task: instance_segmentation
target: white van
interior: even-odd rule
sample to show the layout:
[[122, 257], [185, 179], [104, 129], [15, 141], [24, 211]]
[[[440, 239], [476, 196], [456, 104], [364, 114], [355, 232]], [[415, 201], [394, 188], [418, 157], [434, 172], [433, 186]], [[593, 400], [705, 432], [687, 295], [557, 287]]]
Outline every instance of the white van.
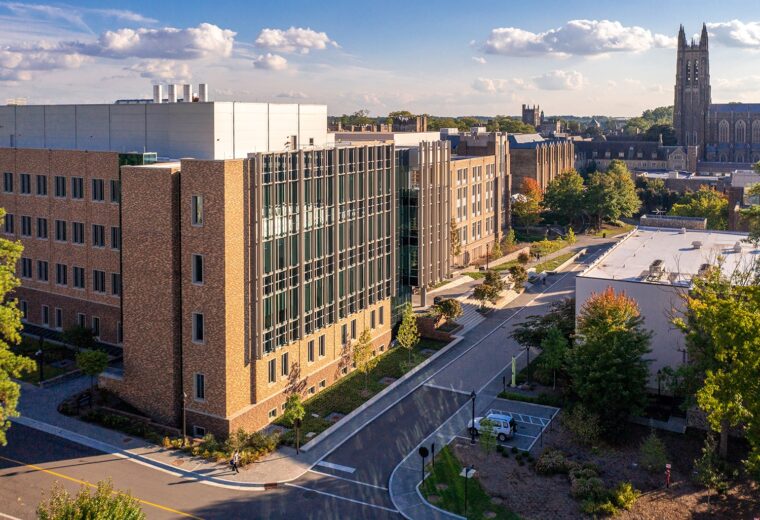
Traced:
[[503, 442], [510, 438], [512, 438], [516, 429], [516, 423], [510, 414], [490, 413], [485, 417], [476, 417], [474, 423], [471, 420], [467, 426], [471, 434], [474, 431], [477, 436], [480, 432], [481, 428], [480, 424], [482, 420], [486, 419], [492, 422], [494, 426], [494, 432], [498, 440]]

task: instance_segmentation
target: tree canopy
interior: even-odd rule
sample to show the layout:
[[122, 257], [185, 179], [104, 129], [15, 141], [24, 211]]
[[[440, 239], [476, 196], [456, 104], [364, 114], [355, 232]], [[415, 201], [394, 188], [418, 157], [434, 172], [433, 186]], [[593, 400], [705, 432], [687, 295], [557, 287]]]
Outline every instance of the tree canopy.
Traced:
[[568, 170], [560, 174], [548, 184], [543, 199], [543, 206], [548, 210], [554, 214], [559, 215], [570, 223], [574, 222], [583, 214], [583, 206], [581, 202], [583, 199], [585, 189], [583, 179], [576, 170]]
[[528, 178], [524, 178], [522, 182], [520, 192], [513, 198], [512, 205], [512, 213], [519, 224], [525, 227], [526, 231], [531, 226], [537, 225], [541, 220], [541, 204], [543, 199], [543, 195], [538, 184], [534, 179]]
[[496, 131], [512, 133], [535, 133], [537, 129], [533, 126], [523, 122], [519, 119], [511, 117], [497, 115], [497, 116], [488, 123], [487, 128], [488, 131]]
[[567, 341], [571, 344], [575, 331], [575, 298], [567, 298], [552, 303], [548, 311], [544, 314], [528, 316], [524, 321], [516, 326], [512, 333], [512, 337], [524, 347], [530, 347], [539, 348], [551, 329], [557, 329]]
[[708, 229], [716, 229], [718, 230], [727, 229], [728, 219], [728, 200], [726, 196], [712, 188], [702, 185], [698, 191], [687, 193], [681, 201], [673, 205], [669, 214], [675, 216], [698, 217], [703, 217], [707, 219], [707, 225]]
[[585, 206], [589, 214], [594, 218], [596, 227], [600, 228], [604, 220], [617, 220], [623, 217], [630, 217], [639, 209], [641, 202], [637, 196], [635, 186], [630, 172], [624, 162], [617, 160], [612, 160], [606, 172], [597, 172], [590, 175], [586, 192]]

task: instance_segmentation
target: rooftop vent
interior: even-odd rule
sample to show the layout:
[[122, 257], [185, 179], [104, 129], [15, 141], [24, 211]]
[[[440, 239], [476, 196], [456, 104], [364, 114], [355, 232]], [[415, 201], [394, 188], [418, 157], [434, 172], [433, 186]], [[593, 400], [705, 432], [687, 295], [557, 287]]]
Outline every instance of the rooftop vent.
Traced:
[[650, 265], [650, 273], [661, 273], [663, 269], [663, 260], [659, 259], [655, 259]]
[[702, 242], [700, 241], [693, 241], [692, 244], [693, 248], [696, 249], [701, 249], [702, 245]]
[[686, 228], [682, 227], [680, 230], [680, 234], [686, 234]]
[[204, 83], [202, 83], [198, 85], [199, 90], [198, 94], [199, 102], [208, 102], [209, 100], [209, 93], [208, 84]]
[[741, 242], [737, 241], [733, 247], [733, 251], [736, 253], [741, 253], [742, 251], [742, 246]]
[[158, 84], [153, 86], [153, 102], [156, 103], [162, 103], [163, 101], [163, 89], [162, 85]]

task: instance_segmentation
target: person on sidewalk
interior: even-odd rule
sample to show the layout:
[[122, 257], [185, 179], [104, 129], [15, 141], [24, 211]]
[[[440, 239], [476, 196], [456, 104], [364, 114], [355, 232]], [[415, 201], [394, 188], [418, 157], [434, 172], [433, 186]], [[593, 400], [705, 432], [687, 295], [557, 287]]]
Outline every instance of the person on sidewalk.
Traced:
[[236, 474], [239, 473], [239, 469], [238, 469], [240, 461], [240, 455], [238, 450], [235, 450], [230, 460], [230, 464], [232, 468], [232, 469]]

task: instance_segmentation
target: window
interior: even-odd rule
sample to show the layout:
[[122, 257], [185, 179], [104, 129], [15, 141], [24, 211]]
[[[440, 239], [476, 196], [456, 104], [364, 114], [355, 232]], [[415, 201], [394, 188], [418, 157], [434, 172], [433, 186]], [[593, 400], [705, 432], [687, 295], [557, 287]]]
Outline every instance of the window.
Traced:
[[83, 267], [73, 266], [72, 270], [73, 272], [73, 287], [80, 289], [85, 289], [85, 272]]
[[6, 214], [4, 223], [4, 227], [5, 233], [11, 234], [15, 234], [14, 228], [15, 230], [15, 226], [14, 215], [10, 214]]
[[745, 143], [746, 139], [746, 123], [742, 120], [740, 120], [735, 123], [735, 143]]
[[13, 191], [13, 173], [11, 172], [4, 172], [4, 192], [8, 193], [12, 193]]
[[289, 364], [288, 360], [290, 355], [286, 352], [281, 355], [281, 376], [288, 376], [289, 372]]
[[48, 262], [46, 261], [38, 260], [37, 265], [37, 277], [38, 281], [47, 282], [48, 280]]
[[84, 199], [84, 186], [82, 177], [71, 177], [71, 199]]
[[276, 380], [276, 359], [272, 358], [274, 359], [269, 360], [268, 365], [268, 382], [273, 384]]
[[84, 244], [85, 240], [84, 235], [84, 223], [78, 222], [72, 222], [71, 227], [72, 225], [72, 243], [77, 244]]
[[92, 201], [104, 201], [104, 179], [92, 179]]
[[326, 345], [325, 347], [326, 340], [325, 335], [323, 335], [319, 337], [319, 352], [318, 354], [320, 358], [325, 357], [326, 353]]
[[352, 339], [356, 339], [357, 337], [357, 330], [356, 321], [355, 319], [351, 321], [351, 337]]
[[21, 236], [31, 237], [32, 233], [32, 222], [30, 216], [21, 216]]
[[100, 270], [92, 270], [93, 282], [93, 291], [100, 293], [106, 293], [105, 278], [105, 272]]
[[720, 143], [729, 143], [729, 123], [725, 120], [721, 120], [719, 124], [719, 130], [718, 135], [719, 133], [718, 139]]
[[110, 201], [113, 203], [120, 203], [120, 181], [116, 180], [110, 180]]
[[341, 328], [341, 340], [343, 344], [347, 344], [349, 339], [347, 325], [343, 324]]
[[308, 390], [308, 394], [312, 395], [316, 393], [316, 388], [314, 386], [310, 386]]
[[315, 359], [315, 345], [314, 340], [310, 340], [308, 343], [307, 350], [307, 359], [309, 363], [313, 363]]
[[55, 188], [55, 197], [62, 198], [66, 198], [66, 178], [62, 176], [55, 176], [54, 180]]
[[29, 174], [20, 174], [20, 194], [31, 194], [31, 178]]
[[120, 273], [111, 273], [111, 294], [115, 296], [120, 296], [122, 287], [121, 286], [121, 277]]
[[205, 400], [205, 375], [201, 373], [196, 373], [194, 377], [194, 396], [195, 400], [201, 401]]
[[48, 222], [46, 218], [37, 218], [37, 239], [48, 239], [48, 225], [47, 227]]
[[203, 284], [204, 279], [203, 276], [203, 256], [198, 254], [192, 254], [192, 283], [200, 285]]
[[380, 325], [383, 325], [384, 323], [384, 307], [380, 307], [379, 310], [379, 321]]
[[203, 226], [203, 197], [199, 195], [193, 195], [191, 199], [191, 221], [192, 225], [197, 226]]
[[49, 326], [49, 306], [45, 305], [41, 305], [41, 321], [44, 326]]
[[46, 175], [36, 175], [36, 192], [38, 196], [47, 196], [48, 192], [48, 179]]
[[67, 225], [66, 221], [60, 220], [55, 220], [55, 240], [63, 242], [67, 241]]
[[192, 318], [192, 341], [196, 343], [204, 343], [204, 315], [201, 313], [193, 313]]
[[111, 227], [111, 248], [115, 250], [119, 250], [121, 246], [121, 234], [120, 227]]
[[203, 427], [195, 425], [193, 425], [193, 436], [197, 438], [201, 438], [205, 436], [206, 434], [206, 429]]
[[60, 308], [55, 308], [54, 313], [55, 319], [55, 321], [54, 325], [56, 329], [61, 330], [63, 327], [63, 316], [62, 309]]
[[56, 283], [59, 285], [67, 286], [67, 265], [58, 263], [56, 266]]
[[104, 226], [102, 225], [92, 224], [92, 245], [95, 247], [105, 247]]
[[86, 325], [86, 315], [83, 313], [78, 313], [77, 316], [77, 324], [81, 327], [85, 327]]
[[320, 389], [324, 389], [326, 386], [326, 379], [325, 381], [324, 379], [319, 382], [319, 387]]
[[23, 278], [32, 279], [32, 260], [28, 258], [21, 258], [21, 277]]
[[273, 419], [277, 417], [277, 411], [275, 407], [268, 412], [268, 415], [269, 419]]
[[123, 343], [123, 330], [122, 323], [121, 321], [117, 321], [116, 327], [117, 339], [117, 343], [119, 344]]
[[377, 311], [373, 310], [371, 312], [371, 329], [374, 329], [376, 326], [376, 312]]
[[100, 336], [100, 321], [99, 317], [92, 316], [92, 330], [93, 336], [97, 337], [96, 338]]
[[26, 320], [27, 318], [28, 305], [26, 301], [22, 299], [19, 303], [19, 305], [21, 312], [22, 316], [22, 320]]

